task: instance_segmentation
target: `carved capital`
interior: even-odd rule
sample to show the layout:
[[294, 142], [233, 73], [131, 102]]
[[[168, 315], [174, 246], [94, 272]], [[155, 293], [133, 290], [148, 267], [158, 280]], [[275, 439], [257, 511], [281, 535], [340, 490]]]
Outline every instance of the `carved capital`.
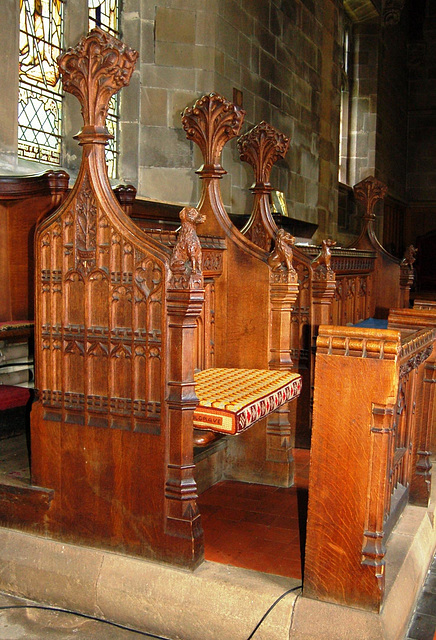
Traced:
[[111, 97], [123, 87], [128, 85], [133, 72], [138, 53], [127, 46], [117, 39], [96, 27], [74, 47], [69, 49], [57, 59], [63, 83], [64, 90], [76, 96], [82, 107], [82, 114], [85, 127], [91, 127], [104, 128], [109, 104]]
[[374, 209], [376, 202], [385, 198], [388, 189], [386, 185], [374, 177], [371, 176], [354, 185], [353, 189], [356, 200], [361, 202], [364, 206], [365, 212], [364, 218], [369, 219], [375, 219]]
[[240, 159], [248, 163], [253, 167], [255, 178], [255, 183], [254, 188], [271, 188], [269, 183], [271, 170], [273, 166], [279, 159], [284, 158], [289, 148], [290, 139], [266, 122], [264, 120], [238, 139], [238, 147]]
[[197, 100], [193, 106], [185, 109], [182, 115], [182, 124], [188, 139], [193, 140], [199, 147], [203, 155], [204, 162], [203, 169], [211, 171], [215, 174], [221, 175], [225, 173], [220, 164], [221, 153], [224, 146], [229, 140], [238, 135], [242, 126], [245, 114], [243, 109], [235, 105], [216, 93], [210, 93]]

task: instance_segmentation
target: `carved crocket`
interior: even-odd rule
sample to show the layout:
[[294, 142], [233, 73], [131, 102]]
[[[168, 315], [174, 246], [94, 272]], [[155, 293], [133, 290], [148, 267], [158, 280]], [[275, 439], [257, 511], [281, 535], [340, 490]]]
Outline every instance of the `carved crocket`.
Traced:
[[184, 207], [180, 213], [181, 226], [171, 258], [170, 263], [170, 267], [173, 273], [186, 273], [186, 263], [188, 260], [191, 264], [193, 274], [202, 274], [202, 255], [201, 246], [196, 231], [196, 225], [204, 222], [206, 217], [193, 207]]

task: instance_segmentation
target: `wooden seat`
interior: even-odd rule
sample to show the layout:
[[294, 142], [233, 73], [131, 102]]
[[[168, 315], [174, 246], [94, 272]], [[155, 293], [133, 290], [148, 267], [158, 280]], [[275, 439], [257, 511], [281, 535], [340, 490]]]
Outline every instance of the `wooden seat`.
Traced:
[[21, 407], [26, 405], [30, 398], [30, 392], [28, 388], [11, 385], [0, 385], [0, 411]]
[[238, 434], [247, 429], [256, 422], [268, 416], [281, 406], [299, 396], [301, 391], [302, 383], [301, 375], [295, 373], [269, 370], [224, 368], [213, 368], [196, 373], [195, 377], [196, 387], [196, 393], [199, 399], [199, 404], [194, 413], [193, 423], [195, 428], [230, 434]]

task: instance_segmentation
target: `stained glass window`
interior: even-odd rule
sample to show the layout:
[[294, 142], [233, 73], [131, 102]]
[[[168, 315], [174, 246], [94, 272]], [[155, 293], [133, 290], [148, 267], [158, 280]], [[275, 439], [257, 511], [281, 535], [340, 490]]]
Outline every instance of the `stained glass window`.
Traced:
[[[88, 0], [89, 30], [97, 26], [115, 36], [119, 38], [119, 4], [118, 0]], [[109, 132], [113, 137], [108, 143], [106, 147], [106, 161], [108, 165], [109, 176], [114, 179], [117, 175], [118, 145], [119, 103], [118, 93], [111, 98], [106, 123]]]
[[18, 117], [18, 156], [50, 164], [60, 164], [61, 150], [62, 89], [56, 60], [62, 49], [62, 36], [63, 0], [20, 0], [19, 94]]

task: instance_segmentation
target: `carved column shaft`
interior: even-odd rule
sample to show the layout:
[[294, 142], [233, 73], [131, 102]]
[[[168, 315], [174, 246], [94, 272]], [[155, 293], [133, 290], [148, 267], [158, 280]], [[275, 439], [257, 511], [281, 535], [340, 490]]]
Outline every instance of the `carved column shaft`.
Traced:
[[316, 338], [318, 327], [323, 324], [330, 324], [330, 313], [331, 307], [336, 291], [336, 280], [335, 273], [331, 270], [328, 272], [315, 269], [312, 282], [312, 296], [313, 300], [311, 325], [312, 325], [313, 336]]
[[412, 473], [410, 488], [410, 501], [416, 505], [427, 507], [429, 502], [431, 489], [431, 471], [432, 467], [431, 458], [432, 454], [431, 447], [431, 440], [433, 426], [434, 412], [436, 373], [436, 357], [435, 348], [433, 348], [432, 354], [425, 363], [421, 367], [419, 384], [422, 389], [422, 397], [416, 409], [417, 414], [416, 419], [416, 425], [417, 429], [413, 460], [414, 467]]
[[292, 370], [293, 364], [290, 353], [291, 337], [291, 325], [292, 311], [298, 296], [298, 277], [296, 272], [284, 272], [282, 282], [280, 276], [272, 275], [272, 281], [270, 286], [271, 316], [271, 347], [270, 349], [271, 357], [269, 365], [271, 369], [284, 370]]
[[194, 562], [201, 559], [203, 548], [201, 542], [202, 531], [197, 503], [197, 489], [193, 474], [194, 467], [193, 458], [193, 414], [198, 402], [195, 392], [193, 358], [195, 340], [196, 320], [200, 315], [204, 299], [204, 289], [168, 289], [167, 299], [169, 324], [169, 352], [173, 355], [170, 359], [168, 408], [169, 438], [170, 444], [167, 479], [165, 487], [165, 494], [167, 505], [166, 531], [172, 535], [192, 540], [192, 552]]
[[[292, 370], [293, 364], [290, 353], [291, 343], [292, 311], [298, 296], [298, 276], [296, 271], [271, 272], [270, 297], [271, 319], [270, 321], [271, 343], [270, 352], [271, 356], [269, 364], [270, 369], [285, 370]], [[283, 463], [290, 465], [293, 460], [292, 452], [295, 442], [295, 433], [292, 433], [289, 418], [289, 404], [286, 404], [269, 416], [267, 427], [267, 460], [271, 462]], [[289, 474], [288, 485], [293, 483], [293, 468]]]
[[390, 467], [391, 462], [390, 458], [392, 449], [394, 434], [394, 424], [393, 419], [394, 407], [390, 405], [384, 406], [373, 406], [372, 413], [369, 486], [367, 502], [362, 553], [362, 564], [374, 568], [374, 574], [379, 583], [381, 597], [383, 601], [385, 579], [384, 568], [385, 563], [384, 558], [385, 552], [384, 525], [385, 517], [389, 511], [390, 499], [390, 485], [387, 471]]
[[400, 269], [400, 306], [403, 308], [408, 308], [410, 301], [410, 291], [412, 286], [414, 282], [414, 274], [413, 269], [409, 265], [401, 264]]

